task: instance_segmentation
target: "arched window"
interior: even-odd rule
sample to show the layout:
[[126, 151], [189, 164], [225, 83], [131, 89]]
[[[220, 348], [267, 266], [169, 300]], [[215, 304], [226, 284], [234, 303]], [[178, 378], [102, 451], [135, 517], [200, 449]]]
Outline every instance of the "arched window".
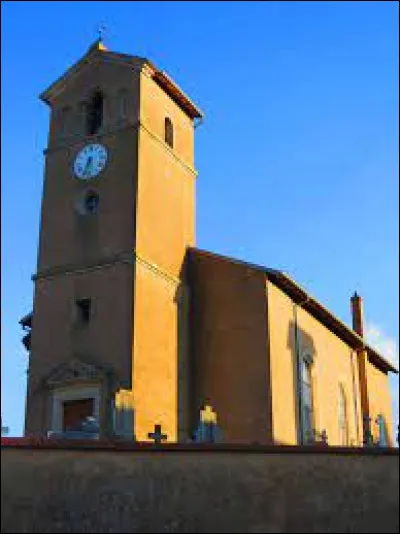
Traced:
[[170, 118], [166, 116], [165, 121], [165, 141], [172, 149], [174, 145], [174, 131], [173, 124]]
[[102, 94], [100, 91], [96, 91], [93, 95], [90, 101], [87, 106], [86, 115], [86, 134], [91, 135], [96, 134], [100, 129], [102, 125], [103, 121], [103, 109], [104, 99]]
[[301, 416], [302, 438], [303, 444], [312, 443], [314, 440], [314, 424], [313, 403], [312, 380], [312, 359], [309, 355], [302, 357], [301, 364]]
[[98, 213], [99, 207], [99, 196], [97, 192], [92, 190], [88, 190], [83, 193], [84, 194], [80, 193], [75, 203], [75, 209], [79, 215], [94, 215]]
[[339, 384], [339, 397], [338, 414], [339, 436], [339, 444], [342, 446], [348, 446], [348, 432], [347, 411], [347, 407], [346, 396], [344, 388], [342, 384]]

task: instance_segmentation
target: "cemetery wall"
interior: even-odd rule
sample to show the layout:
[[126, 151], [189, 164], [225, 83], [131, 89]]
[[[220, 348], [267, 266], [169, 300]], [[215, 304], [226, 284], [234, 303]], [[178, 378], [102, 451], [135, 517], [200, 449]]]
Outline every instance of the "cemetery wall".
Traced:
[[371, 452], [359, 451], [311, 450], [280, 448], [246, 450], [224, 447], [202, 450], [184, 446], [119, 450], [73, 446], [75, 449], [59, 447], [45, 448], [2, 447], [1, 458], [1, 532], [136, 532], [141, 533], [174, 532], [188, 533], [195, 532], [358, 532], [399, 532], [399, 484], [398, 453], [393, 450]]

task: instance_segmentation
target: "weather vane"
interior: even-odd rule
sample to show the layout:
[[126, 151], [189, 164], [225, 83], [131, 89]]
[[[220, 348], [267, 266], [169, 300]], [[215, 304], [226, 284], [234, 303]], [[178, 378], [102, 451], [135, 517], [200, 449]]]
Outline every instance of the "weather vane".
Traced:
[[104, 34], [106, 30], [106, 28], [102, 23], [98, 28], [98, 37], [99, 41], [103, 41]]

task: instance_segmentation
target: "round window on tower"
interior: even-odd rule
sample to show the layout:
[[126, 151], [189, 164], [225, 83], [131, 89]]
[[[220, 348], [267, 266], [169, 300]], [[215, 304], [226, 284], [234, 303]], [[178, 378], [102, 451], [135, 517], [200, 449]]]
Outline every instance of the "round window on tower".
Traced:
[[99, 202], [99, 197], [97, 193], [93, 191], [88, 191], [90, 192], [87, 192], [84, 199], [84, 203], [85, 213], [90, 214], [95, 214], [98, 212]]
[[76, 211], [81, 215], [94, 215], [98, 213], [99, 205], [99, 196], [97, 192], [92, 190], [88, 190], [79, 196], [75, 204]]

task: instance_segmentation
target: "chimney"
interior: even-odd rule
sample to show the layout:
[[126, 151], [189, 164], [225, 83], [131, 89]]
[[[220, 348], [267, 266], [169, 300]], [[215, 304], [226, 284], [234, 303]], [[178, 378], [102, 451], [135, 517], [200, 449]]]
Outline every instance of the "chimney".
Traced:
[[355, 292], [351, 299], [351, 303], [352, 321], [353, 329], [359, 336], [363, 337], [364, 332], [363, 331], [363, 302], [362, 297]]

